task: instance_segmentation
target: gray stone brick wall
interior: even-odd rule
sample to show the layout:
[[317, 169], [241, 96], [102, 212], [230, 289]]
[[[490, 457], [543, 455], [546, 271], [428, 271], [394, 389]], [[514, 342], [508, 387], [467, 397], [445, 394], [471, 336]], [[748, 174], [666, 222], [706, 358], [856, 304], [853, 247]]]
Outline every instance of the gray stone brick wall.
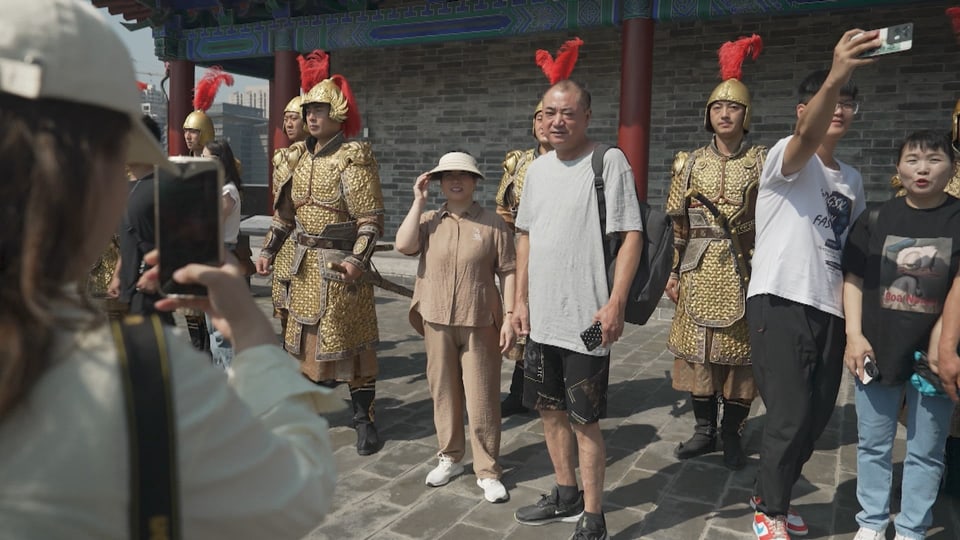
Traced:
[[[791, 131], [795, 121], [796, 85], [811, 70], [829, 67], [833, 48], [845, 29], [852, 27], [873, 28], [911, 21], [915, 22], [915, 42], [911, 52], [881, 58], [876, 64], [859, 69], [855, 75], [863, 101], [860, 115], [838, 150], [838, 156], [862, 170], [870, 200], [885, 199], [899, 141], [909, 132], [923, 128], [950, 130], [949, 116], [960, 94], [960, 52], [943, 11], [951, 2], [933, 2], [911, 7], [831, 12], [785, 17], [746, 17], [729, 20], [665, 23], [656, 25], [649, 178], [649, 201], [663, 205], [673, 153], [698, 147], [709, 139], [701, 124], [705, 99], [719, 81], [715, 52], [722, 42], [755, 32], [762, 36], [766, 47], [758, 61], [744, 63], [744, 82], [753, 90], [753, 141], [770, 146]], [[541, 34], [516, 38], [334, 52], [331, 71], [344, 74], [352, 85], [380, 165], [387, 208], [387, 241], [394, 235], [412, 200], [411, 185], [418, 174], [432, 167], [443, 152], [464, 149], [476, 156], [487, 178], [478, 189], [478, 201], [491, 207], [506, 150], [531, 147], [530, 114], [548, 83], [532, 59], [537, 48], [555, 51], [564, 40], [576, 34], [585, 40], [573, 78], [585, 83], [593, 97], [592, 138], [615, 143], [618, 118], [621, 46], [618, 27], [575, 32]]]

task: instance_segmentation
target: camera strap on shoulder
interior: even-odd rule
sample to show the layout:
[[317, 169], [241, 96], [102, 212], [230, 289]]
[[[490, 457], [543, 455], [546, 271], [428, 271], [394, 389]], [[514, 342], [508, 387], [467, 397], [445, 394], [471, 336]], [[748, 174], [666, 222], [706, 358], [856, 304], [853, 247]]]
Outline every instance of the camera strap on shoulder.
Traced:
[[170, 363], [162, 324], [157, 314], [146, 317], [134, 315], [111, 323], [121, 370], [128, 429], [130, 484], [129, 521], [131, 539], [154, 540], [180, 540], [179, 485], [176, 446], [175, 414], [172, 393]]

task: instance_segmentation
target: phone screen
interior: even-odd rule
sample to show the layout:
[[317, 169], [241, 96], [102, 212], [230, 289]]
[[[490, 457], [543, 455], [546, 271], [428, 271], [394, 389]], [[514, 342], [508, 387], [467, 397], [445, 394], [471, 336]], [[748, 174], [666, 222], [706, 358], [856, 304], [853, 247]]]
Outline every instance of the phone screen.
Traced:
[[159, 277], [161, 294], [172, 296], [206, 296], [206, 287], [199, 285], [187, 285], [176, 283], [171, 275], [178, 269], [193, 263], [220, 266], [223, 258], [223, 235], [221, 229], [221, 194], [223, 182], [223, 172], [219, 163], [211, 159], [175, 157], [169, 159], [180, 170], [177, 175], [159, 168], [156, 171], [156, 244], [160, 252]]

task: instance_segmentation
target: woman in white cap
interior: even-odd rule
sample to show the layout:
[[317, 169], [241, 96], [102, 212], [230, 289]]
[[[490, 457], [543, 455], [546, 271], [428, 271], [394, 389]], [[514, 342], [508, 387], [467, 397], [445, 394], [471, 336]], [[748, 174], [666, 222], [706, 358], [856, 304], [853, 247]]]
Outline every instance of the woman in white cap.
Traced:
[[[514, 295], [515, 253], [513, 235], [501, 216], [478, 205], [473, 197], [477, 182], [483, 178], [473, 157], [465, 152], [451, 152], [442, 156], [437, 166], [419, 176], [414, 185], [414, 201], [397, 234], [396, 247], [403, 254], [420, 256], [420, 262], [409, 315], [412, 326], [424, 337], [427, 360], [426, 374], [434, 404], [434, 419], [439, 445], [439, 465], [426, 476], [426, 485], [433, 487], [444, 485], [464, 471], [462, 460], [465, 450], [463, 410], [466, 405], [470, 431], [474, 473], [487, 501], [494, 503], [508, 501], [509, 495], [501, 482], [502, 468], [498, 463], [501, 429], [499, 393], [502, 354], [514, 344], [515, 336], [509, 321]], [[427, 203], [428, 185], [437, 181], [446, 200], [439, 209], [424, 212]], [[502, 297], [495, 284], [498, 276], [503, 289]]]
[[[169, 165], [159, 144], [143, 125], [132, 63], [126, 47], [91, 4], [77, 0], [0, 0], [0, 211], [0, 486], [0, 535], [5, 539], [125, 539], [129, 538], [300, 539], [317, 527], [331, 504], [336, 474], [325, 420], [317, 415], [332, 399], [325, 389], [309, 384], [299, 374], [296, 362], [279, 348], [271, 324], [254, 303], [237, 266], [188, 265], [174, 273], [176, 281], [207, 286], [208, 300], [160, 300], [157, 308], [171, 310], [182, 305], [206, 310], [235, 346], [236, 355], [229, 379], [189, 345], [182, 331], [162, 326], [157, 319], [111, 327], [77, 292], [77, 285], [117, 228], [127, 199], [125, 163]], [[137, 344], [116, 338], [132, 328], [148, 329], [150, 339]], [[145, 383], [139, 375], [148, 371], [157, 375]], [[144, 275], [157, 282], [155, 267]], [[155, 251], [145, 261], [158, 263]]]

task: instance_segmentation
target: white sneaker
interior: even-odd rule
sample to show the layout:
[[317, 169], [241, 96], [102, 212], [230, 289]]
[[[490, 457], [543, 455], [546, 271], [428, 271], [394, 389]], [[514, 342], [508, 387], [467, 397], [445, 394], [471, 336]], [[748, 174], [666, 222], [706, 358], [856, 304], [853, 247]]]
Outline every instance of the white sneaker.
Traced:
[[484, 490], [484, 498], [489, 502], [493, 503], [504, 502], [508, 500], [509, 496], [506, 489], [498, 479], [492, 478], [477, 478], [477, 485]]
[[885, 531], [883, 530], [878, 531], [861, 526], [853, 540], [885, 540]]
[[438, 487], [449, 483], [451, 479], [462, 474], [465, 468], [460, 463], [454, 462], [452, 458], [445, 455], [439, 455], [439, 465], [431, 471], [426, 477], [425, 484], [431, 487]]

